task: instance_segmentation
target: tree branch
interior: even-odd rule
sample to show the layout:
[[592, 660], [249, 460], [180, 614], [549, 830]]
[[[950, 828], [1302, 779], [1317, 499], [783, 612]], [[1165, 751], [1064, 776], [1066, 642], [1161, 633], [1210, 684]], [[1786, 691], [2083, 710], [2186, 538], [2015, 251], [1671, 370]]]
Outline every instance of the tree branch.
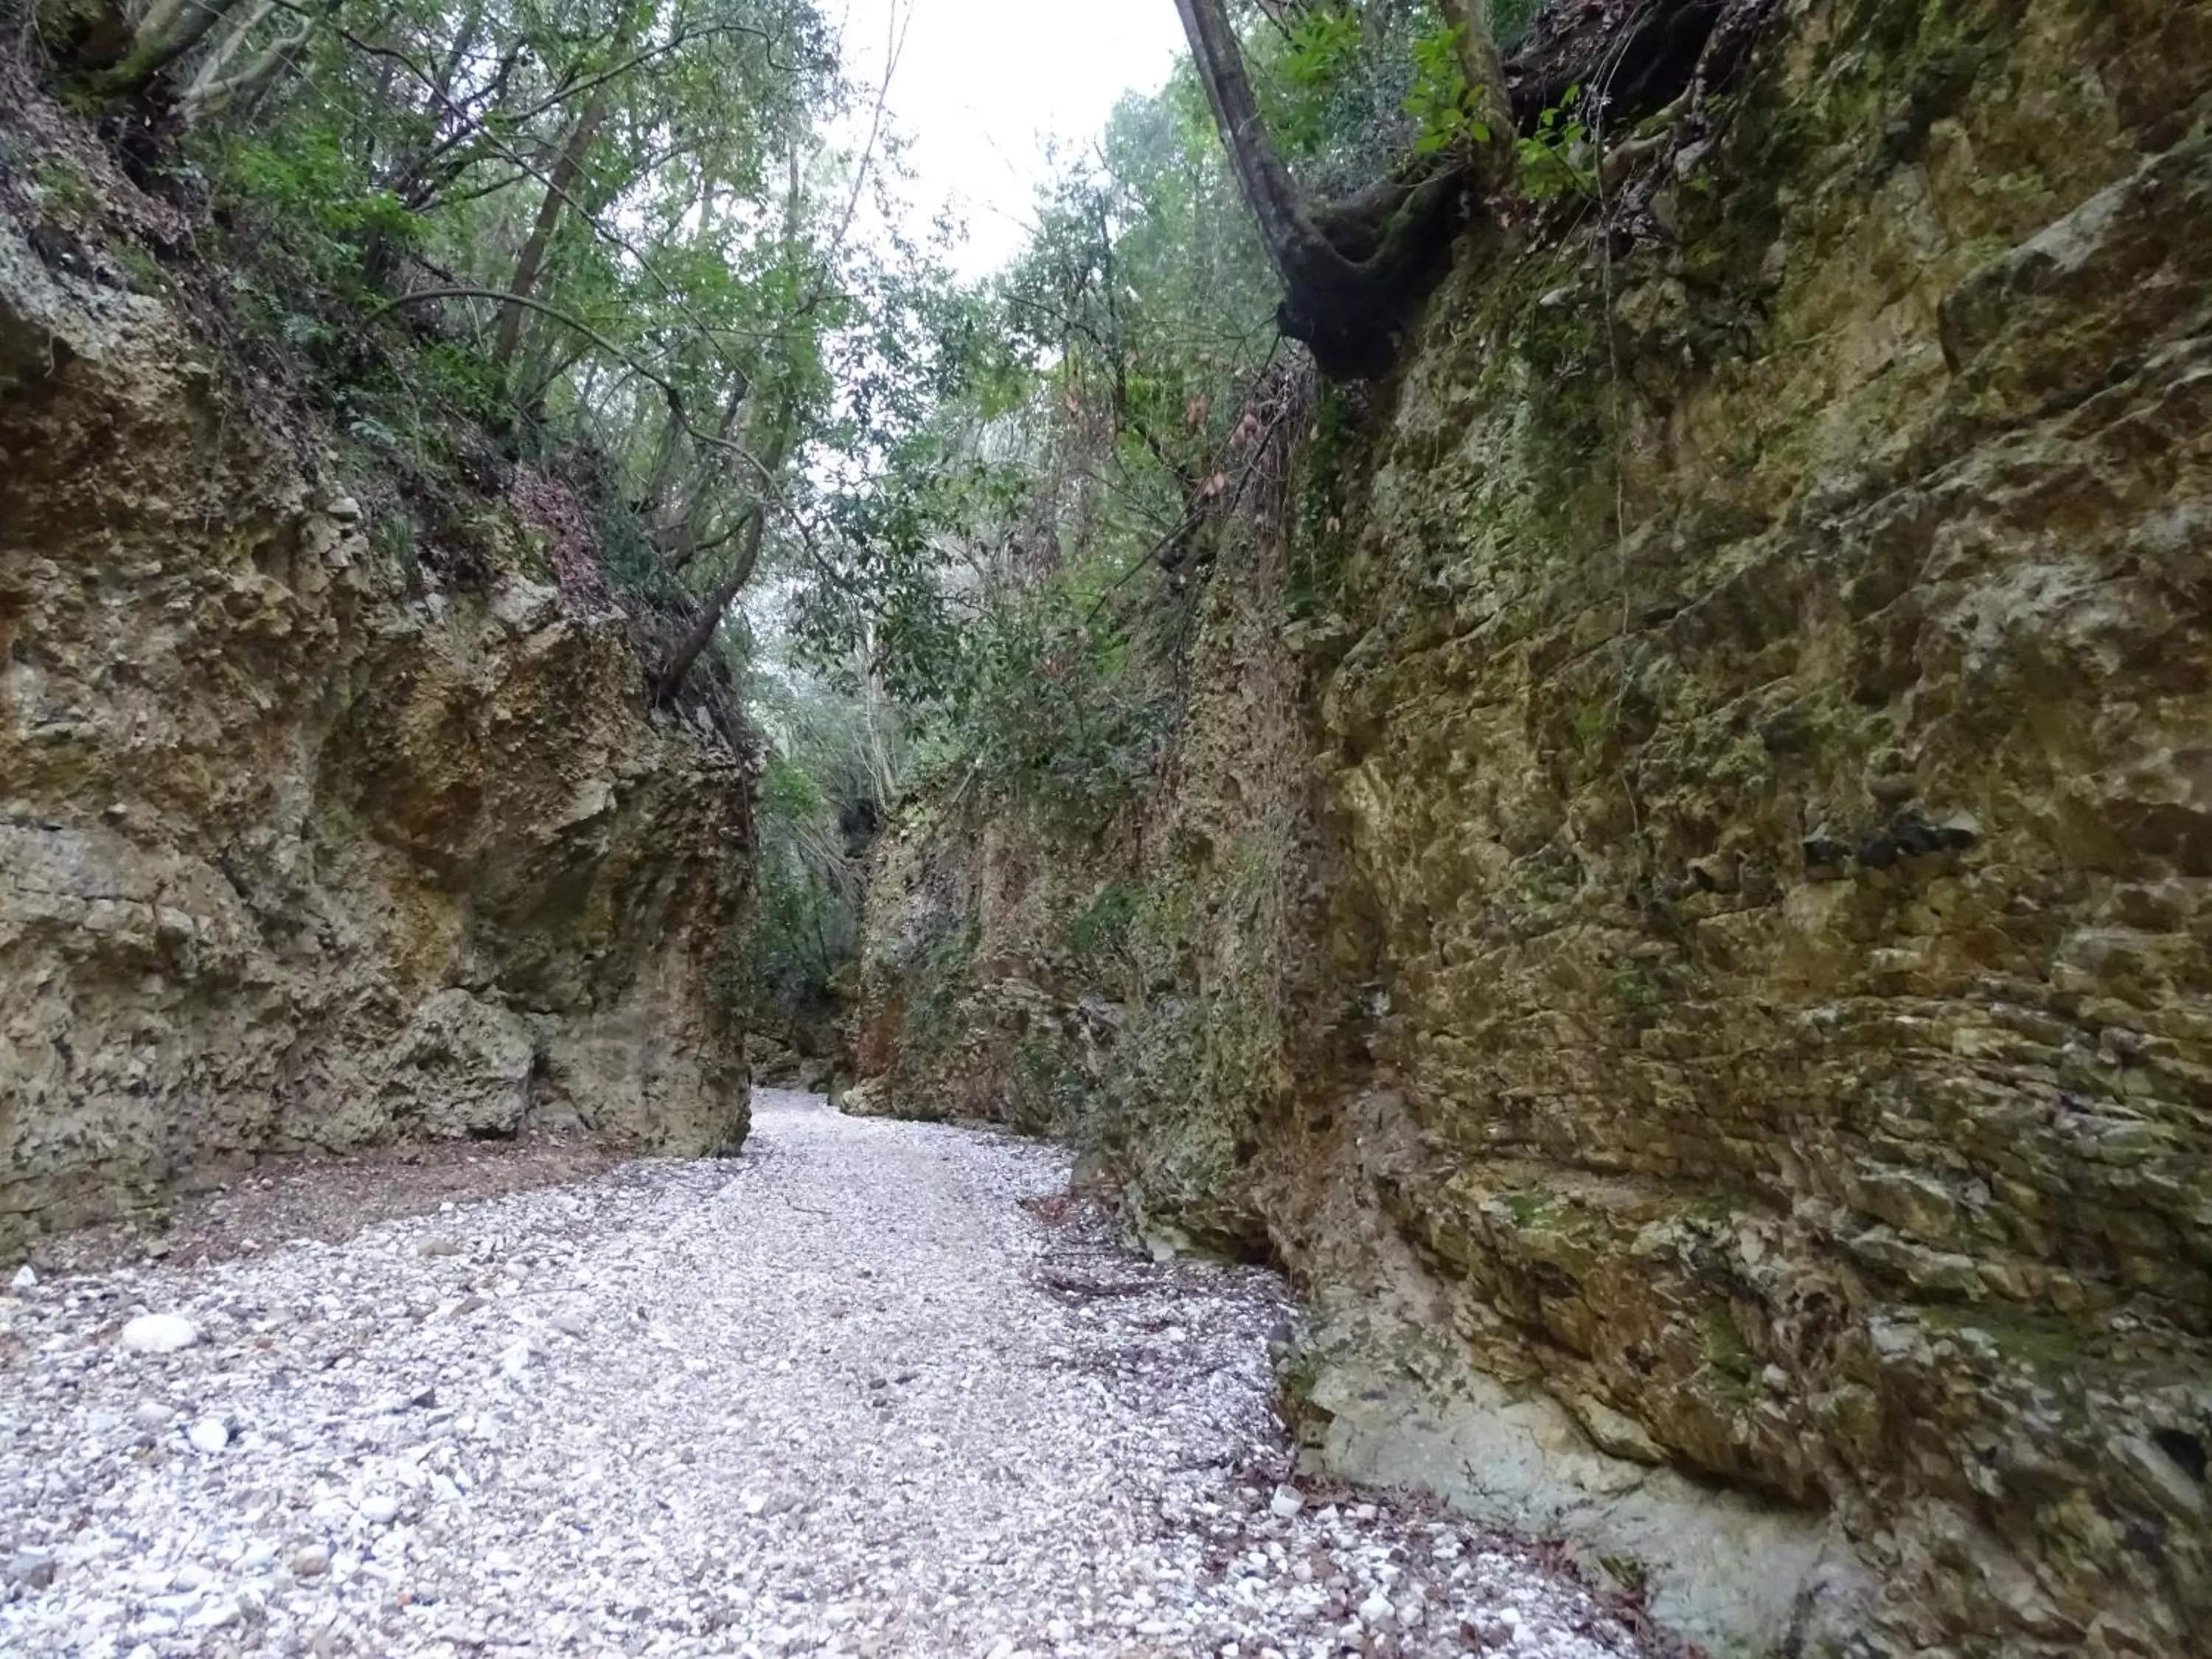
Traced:
[[673, 417], [696, 442], [742, 455], [742, 447], [701, 432], [690, 423], [684, 409], [681, 391], [672, 382], [597, 330], [573, 314], [535, 298], [489, 287], [456, 284], [414, 291], [389, 299], [370, 313], [368, 320], [373, 322], [405, 306], [452, 299], [480, 299], [523, 307], [564, 325], [662, 392]]

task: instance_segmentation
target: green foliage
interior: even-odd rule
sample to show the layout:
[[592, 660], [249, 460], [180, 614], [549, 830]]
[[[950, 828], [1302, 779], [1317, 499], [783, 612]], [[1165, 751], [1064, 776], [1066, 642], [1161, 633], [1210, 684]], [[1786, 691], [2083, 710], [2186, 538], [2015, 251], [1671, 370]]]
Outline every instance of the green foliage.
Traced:
[[1117, 879], [1104, 885], [1069, 925], [1070, 946], [1082, 957], [1098, 960], [1118, 955], [1128, 947], [1133, 927], [1147, 896], [1140, 884]]
[[325, 270], [359, 275], [363, 249], [372, 237], [389, 237], [408, 244], [427, 234], [428, 228], [392, 190], [377, 186], [357, 162], [335, 125], [304, 121], [277, 136], [240, 135], [213, 153], [214, 207], [219, 215], [249, 216], [255, 232], [279, 236], [296, 253]]
[[495, 371], [478, 353], [454, 342], [441, 342], [425, 350], [417, 361], [426, 386], [469, 418], [489, 425], [500, 420], [507, 411], [506, 388]]
[[1445, 37], [1431, 8], [1425, 4], [1381, 7], [1352, 0], [1318, 0], [1291, 11], [1283, 27], [1261, 27], [1246, 31], [1246, 56], [1268, 131], [1290, 161], [1323, 194], [1331, 194], [1366, 181], [1401, 155], [1419, 129], [1407, 114], [1413, 91], [1413, 41], [1425, 36]]
[[1618, 970], [1608, 982], [1607, 989], [1623, 1011], [1630, 1014], [1640, 1013], [1656, 1006], [1662, 1000], [1661, 988], [1650, 975], [1636, 968], [1629, 967]]
[[1085, 614], [1081, 594], [1047, 586], [966, 633], [948, 703], [952, 739], [985, 786], [1034, 806], [1048, 827], [1073, 836], [1101, 831], [1150, 771], [1167, 718], [1163, 701], [1144, 696], [1129, 644], [1094, 611]]
[[1360, 56], [1363, 43], [1360, 15], [1352, 5], [1325, 3], [1302, 12], [1292, 23], [1281, 66], [1283, 76], [1293, 88], [1318, 96], [1346, 76]]
[[1492, 33], [1502, 52], [1510, 51], [1525, 38], [1550, 0], [1491, 0]]
[[851, 685], [869, 675], [900, 702], [916, 733], [917, 765], [942, 787], [1022, 802], [1050, 832], [1085, 838], [1107, 830], [1158, 760], [1174, 699], [1174, 653], [1188, 633], [1191, 586], [1202, 580], [1210, 525], [1245, 461], [1247, 388], [1274, 347], [1273, 280], [1192, 77], [1182, 76], [1160, 97], [1126, 101], [1091, 155], [1067, 167], [1042, 193], [1036, 233], [1011, 271], [981, 293], [917, 313], [934, 345], [921, 402], [898, 410], [908, 429], [831, 502], [839, 577], [794, 593], [794, 620], [815, 663]]
[[411, 576], [420, 567], [421, 555], [413, 522], [404, 512], [390, 511], [378, 514], [370, 525], [369, 541], [377, 552], [395, 568]]
[[752, 653], [748, 702], [773, 748], [759, 791], [757, 898], [748, 951], [749, 995], [757, 1024], [775, 1031], [826, 1024], [836, 1018], [843, 975], [858, 949], [865, 860], [882, 806], [879, 799], [892, 758], [878, 754], [870, 708], [800, 669], [792, 659], [790, 641], [771, 631]]
[[1413, 44], [1414, 78], [1403, 106], [1418, 126], [1412, 149], [1419, 155], [1437, 155], [1464, 143], [1488, 143], [1492, 137], [1489, 125], [1479, 118], [1478, 89], [1469, 87], [1457, 53], [1458, 29], [1449, 27], [1419, 36]]
[[[1464, 145], [1488, 143], [1495, 137], [1480, 114], [1481, 100], [1466, 80], [1459, 32], [1429, 0], [1389, 3], [1380, 0], [1318, 0], [1290, 10], [1284, 23], [1246, 31], [1245, 47], [1269, 136], [1324, 196], [1360, 187], [1401, 163], [1407, 155], [1433, 157]], [[1491, 28], [1500, 52], [1510, 52], [1530, 30], [1546, 0], [1492, 0]]]
[[1334, 120], [1340, 117], [1344, 90], [1353, 83], [1364, 54], [1362, 21], [1356, 8], [1347, 4], [1322, 4], [1301, 13], [1292, 25], [1277, 69], [1285, 92], [1277, 124], [1280, 141], [1298, 150], [1316, 150], [1328, 142]]
[[69, 216], [83, 217], [97, 209], [97, 192], [81, 167], [67, 156], [40, 157], [29, 167], [30, 179], [44, 199], [43, 205]]
[[1579, 85], [1568, 88], [1560, 105], [1541, 112], [1535, 133], [1517, 139], [1516, 150], [1522, 189], [1533, 199], [1544, 202], [1565, 197], [1595, 198], [1598, 191], [1598, 160], [1587, 128], [1579, 113], [1583, 92]]
[[785, 756], [776, 755], [770, 759], [762, 786], [762, 803], [770, 816], [798, 822], [820, 814], [826, 802], [821, 787], [808, 772]]
[[[1431, 0], [1318, 0], [1288, 10], [1285, 23], [1246, 31], [1245, 52], [1270, 137], [1316, 189], [1326, 195], [1358, 188], [1401, 163], [1407, 155], [1433, 156], [1468, 143], [1488, 143], [1493, 136], [1480, 116], [1477, 93], [1466, 83], [1456, 27], [1447, 24]], [[1529, 30], [1545, 0], [1492, 0], [1491, 25], [1500, 50], [1509, 50]]]

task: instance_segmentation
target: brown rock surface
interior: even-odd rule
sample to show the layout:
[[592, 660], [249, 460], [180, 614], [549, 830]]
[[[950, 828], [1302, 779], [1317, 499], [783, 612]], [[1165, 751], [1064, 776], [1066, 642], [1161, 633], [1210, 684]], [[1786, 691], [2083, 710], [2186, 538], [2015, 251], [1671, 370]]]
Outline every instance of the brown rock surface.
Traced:
[[342, 480], [282, 422], [281, 399], [243, 395], [176, 308], [48, 261], [16, 222], [0, 217], [0, 1242], [137, 1205], [185, 1171], [283, 1149], [564, 1127], [695, 1154], [734, 1145], [746, 1126], [741, 1038], [712, 981], [743, 890], [745, 780], [729, 750], [672, 717], [648, 717], [623, 617], [599, 594], [563, 591], [534, 559], [526, 517], [487, 497], [488, 531], [470, 562], [408, 568]]

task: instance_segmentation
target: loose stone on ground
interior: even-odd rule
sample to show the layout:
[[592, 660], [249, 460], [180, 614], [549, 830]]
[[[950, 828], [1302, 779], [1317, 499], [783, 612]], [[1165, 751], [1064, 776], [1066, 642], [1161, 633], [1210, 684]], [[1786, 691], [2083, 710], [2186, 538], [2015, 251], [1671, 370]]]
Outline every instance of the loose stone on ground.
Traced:
[[1339, 1504], [1295, 1486], [1272, 1411], [1267, 1340], [1287, 1309], [1279, 1283], [1256, 1270], [1134, 1261], [1097, 1218], [1064, 1202], [1066, 1159], [1049, 1149], [957, 1129], [842, 1118], [808, 1097], [763, 1096], [749, 1152], [727, 1164], [649, 1164], [377, 1226], [342, 1244], [301, 1239], [260, 1257], [194, 1268], [156, 1263], [22, 1284], [0, 1303], [0, 1644], [9, 1655], [438, 1654], [1279, 1655], [1512, 1653], [1571, 1659], [1645, 1651], [1621, 1617], [1527, 1547], [1407, 1504]]

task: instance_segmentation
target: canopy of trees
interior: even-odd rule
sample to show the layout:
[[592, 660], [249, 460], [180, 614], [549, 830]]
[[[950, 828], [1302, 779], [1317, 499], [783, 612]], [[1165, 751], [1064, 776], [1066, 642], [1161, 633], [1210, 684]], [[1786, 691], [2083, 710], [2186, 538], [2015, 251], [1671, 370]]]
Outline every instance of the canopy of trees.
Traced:
[[811, 479], [830, 470], [822, 457], [866, 451], [919, 409], [932, 380], [938, 314], [959, 303], [930, 250], [898, 230], [896, 157], [877, 88], [848, 84], [814, 0], [380, 0], [338, 5], [281, 0], [42, 0], [38, 27], [67, 94], [120, 137], [149, 186], [188, 205], [249, 326], [336, 416], [344, 435], [427, 476], [451, 459], [456, 422], [493, 433], [514, 455], [597, 472], [617, 522], [599, 526], [602, 554], [653, 629], [653, 695], [674, 697], [764, 562], [810, 562], [824, 580], [835, 577]]

